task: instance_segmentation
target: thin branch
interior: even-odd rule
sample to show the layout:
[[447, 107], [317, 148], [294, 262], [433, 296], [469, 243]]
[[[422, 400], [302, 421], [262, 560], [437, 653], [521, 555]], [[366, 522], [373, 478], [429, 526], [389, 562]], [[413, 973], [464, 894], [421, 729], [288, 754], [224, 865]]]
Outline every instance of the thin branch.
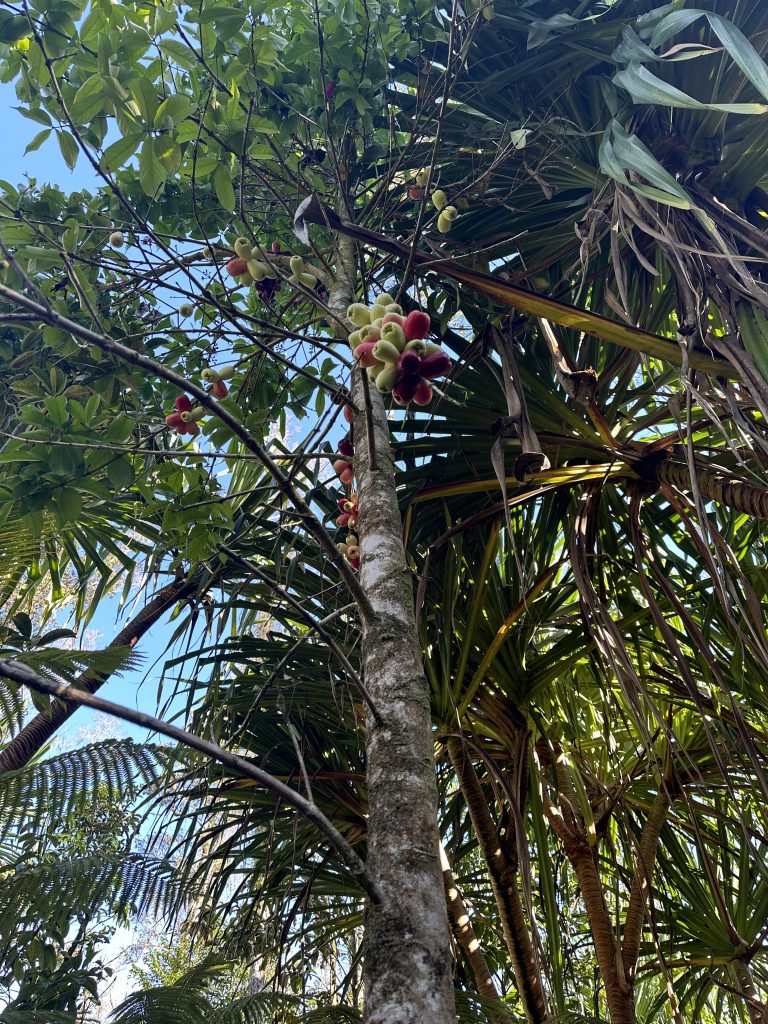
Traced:
[[318, 807], [276, 778], [245, 759], [224, 749], [212, 742], [148, 714], [99, 698], [70, 686], [42, 677], [27, 665], [11, 660], [1, 659], [0, 674], [36, 692], [60, 698], [66, 702], [86, 706], [166, 736], [187, 747], [197, 750], [234, 771], [254, 780], [293, 807], [317, 827], [337, 852], [366, 895], [378, 906], [384, 903], [383, 894], [366, 870], [365, 865], [339, 831]]

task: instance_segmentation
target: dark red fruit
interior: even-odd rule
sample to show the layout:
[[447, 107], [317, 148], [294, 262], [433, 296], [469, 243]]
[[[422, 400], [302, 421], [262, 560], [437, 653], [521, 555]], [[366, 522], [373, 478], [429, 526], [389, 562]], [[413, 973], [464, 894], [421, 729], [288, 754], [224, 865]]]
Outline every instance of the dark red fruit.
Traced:
[[324, 92], [327, 99], [330, 99], [334, 92], [335, 88], [335, 82], [330, 80], [325, 86]]
[[179, 413], [184, 412], [190, 412], [192, 408], [192, 404], [190, 399], [186, 394], [178, 395], [175, 401], [175, 405], [176, 409]]
[[404, 376], [418, 376], [420, 372], [422, 360], [416, 352], [407, 350], [400, 355], [397, 361], [396, 366], [400, 374]]
[[271, 244], [271, 251], [274, 253], [280, 253], [280, 241], [273, 241]]
[[406, 341], [427, 338], [430, 328], [430, 318], [428, 314], [419, 310], [413, 310], [407, 315], [403, 329]]
[[354, 445], [349, 437], [345, 437], [339, 442], [338, 447], [339, 453], [348, 457], [353, 457], [355, 453]]
[[431, 380], [444, 375], [449, 372], [452, 366], [452, 361], [443, 351], [432, 352], [423, 358], [421, 365], [421, 373], [424, 378]]
[[425, 189], [423, 188], [414, 186], [414, 187], [409, 188], [408, 193], [409, 197], [414, 201], [418, 201], [422, 200], [425, 194]]
[[226, 397], [228, 390], [227, 386], [224, 381], [215, 381], [212, 386], [211, 391], [214, 396], [218, 399], [222, 399]]
[[422, 380], [419, 376], [405, 376], [398, 381], [392, 391], [393, 397], [398, 404], [406, 404], [413, 399]]

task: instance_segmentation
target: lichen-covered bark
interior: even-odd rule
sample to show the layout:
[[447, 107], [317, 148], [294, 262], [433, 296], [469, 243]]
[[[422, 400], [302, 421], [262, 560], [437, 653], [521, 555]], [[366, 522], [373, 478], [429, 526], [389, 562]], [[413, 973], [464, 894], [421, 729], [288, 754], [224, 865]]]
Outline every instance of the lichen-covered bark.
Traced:
[[[440, 864], [437, 822], [437, 798], [429, 694], [415, 625], [412, 580], [406, 564], [386, 413], [380, 396], [374, 391], [371, 396], [376, 469], [372, 469], [366, 429], [364, 387], [359, 372], [354, 371], [352, 393], [355, 406], [354, 440], [362, 559], [359, 578], [372, 610], [363, 620], [363, 677], [380, 718], [367, 714], [366, 744], [369, 817], [367, 869], [385, 895], [384, 906], [367, 908], [365, 924], [365, 1022], [371, 1024], [448, 1024], [455, 1020], [449, 931]], [[352, 240], [339, 238], [336, 281], [329, 299], [334, 312], [342, 316], [352, 298], [355, 251]]]

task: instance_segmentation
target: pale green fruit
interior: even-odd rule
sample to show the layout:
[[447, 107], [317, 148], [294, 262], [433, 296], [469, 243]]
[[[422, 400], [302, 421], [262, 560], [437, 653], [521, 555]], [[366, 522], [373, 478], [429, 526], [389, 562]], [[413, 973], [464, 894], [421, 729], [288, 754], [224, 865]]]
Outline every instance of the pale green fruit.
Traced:
[[377, 390], [381, 393], [386, 393], [391, 392], [397, 381], [399, 373], [395, 365], [386, 365], [381, 369], [376, 378], [375, 382]]
[[443, 190], [439, 189], [432, 193], [431, 199], [433, 204], [438, 211], [443, 210], [448, 204], [448, 198], [446, 193]]
[[371, 311], [363, 303], [352, 303], [347, 310], [347, 317], [356, 327], [361, 328], [371, 323]]
[[437, 226], [438, 230], [442, 233], [448, 233], [451, 229], [453, 221], [445, 216], [444, 212], [441, 212], [439, 216], [438, 215]]
[[251, 245], [247, 238], [241, 237], [234, 242], [234, 250], [237, 256], [246, 260], [251, 260], [253, 251]]
[[396, 323], [391, 322], [384, 325], [381, 329], [381, 343], [385, 342], [392, 346], [398, 353], [403, 351], [406, 343], [404, 333], [402, 327]]
[[459, 213], [458, 209], [454, 206], [450, 205], [445, 207], [442, 211], [442, 215], [451, 221], [454, 221], [458, 217]]
[[109, 235], [109, 245], [114, 248], [118, 248], [123, 246], [125, 242], [125, 237], [122, 231], [116, 230]]
[[290, 258], [289, 264], [293, 274], [297, 275], [303, 272], [304, 265], [304, 261], [301, 256], [295, 255]]
[[180, 305], [178, 312], [181, 316], [185, 318], [192, 316], [194, 311], [194, 307], [189, 303], [184, 303]]
[[257, 260], [248, 258], [247, 261], [247, 265], [248, 271], [251, 275], [254, 281], [261, 281], [268, 275], [269, 271], [267, 264]]

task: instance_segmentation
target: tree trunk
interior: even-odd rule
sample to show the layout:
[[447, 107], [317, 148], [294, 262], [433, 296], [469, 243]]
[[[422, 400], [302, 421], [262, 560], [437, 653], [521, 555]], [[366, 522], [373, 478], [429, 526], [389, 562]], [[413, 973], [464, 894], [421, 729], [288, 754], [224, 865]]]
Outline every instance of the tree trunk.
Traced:
[[[379, 393], [371, 394], [371, 422], [375, 448], [374, 468], [366, 428], [366, 390], [359, 370], [353, 373], [354, 433], [361, 552], [360, 581], [372, 608], [364, 618], [362, 655], [364, 679], [379, 717], [367, 712], [366, 748], [368, 793], [368, 870], [386, 896], [384, 906], [367, 906], [365, 925], [365, 1021], [370, 1024], [448, 1024], [455, 1019], [450, 938], [440, 865], [436, 783], [428, 682], [425, 677], [415, 623], [412, 580], [405, 559], [386, 412]], [[336, 278], [328, 302], [342, 320], [354, 296], [355, 242], [339, 236]]]
[[[448, 916], [455, 940], [464, 953], [472, 971], [478, 994], [490, 1003], [485, 1007], [489, 1018], [502, 1024], [509, 1024], [510, 1019], [502, 1003], [483, 952], [475, 934], [466, 904], [454, 878], [447, 856], [441, 845], [441, 863]], [[493, 1002], [498, 1003], [498, 1008], [493, 1007]]]
[[624, 979], [623, 964], [612, 920], [607, 907], [593, 848], [589, 844], [584, 823], [578, 814], [578, 804], [568, 766], [562, 762], [557, 764], [557, 783], [560, 811], [546, 799], [544, 806], [549, 821], [562, 842], [565, 853], [577, 877], [592, 936], [598, 965], [605, 989], [605, 995], [611, 1024], [636, 1024], [632, 986]]
[[646, 904], [651, 898], [651, 885], [660, 837], [671, 803], [668, 791], [662, 783], [643, 829], [638, 850], [637, 864], [635, 869], [623, 934], [622, 955], [625, 976], [630, 983], [633, 981], [640, 947]]
[[517, 867], [510, 859], [490, 814], [479, 780], [461, 739], [453, 737], [448, 740], [448, 751], [466, 803], [481, 852], [488, 866], [495, 898], [519, 993], [529, 1024], [540, 1024], [547, 1019], [547, 1007], [541, 976], [533, 948], [517, 884]]

